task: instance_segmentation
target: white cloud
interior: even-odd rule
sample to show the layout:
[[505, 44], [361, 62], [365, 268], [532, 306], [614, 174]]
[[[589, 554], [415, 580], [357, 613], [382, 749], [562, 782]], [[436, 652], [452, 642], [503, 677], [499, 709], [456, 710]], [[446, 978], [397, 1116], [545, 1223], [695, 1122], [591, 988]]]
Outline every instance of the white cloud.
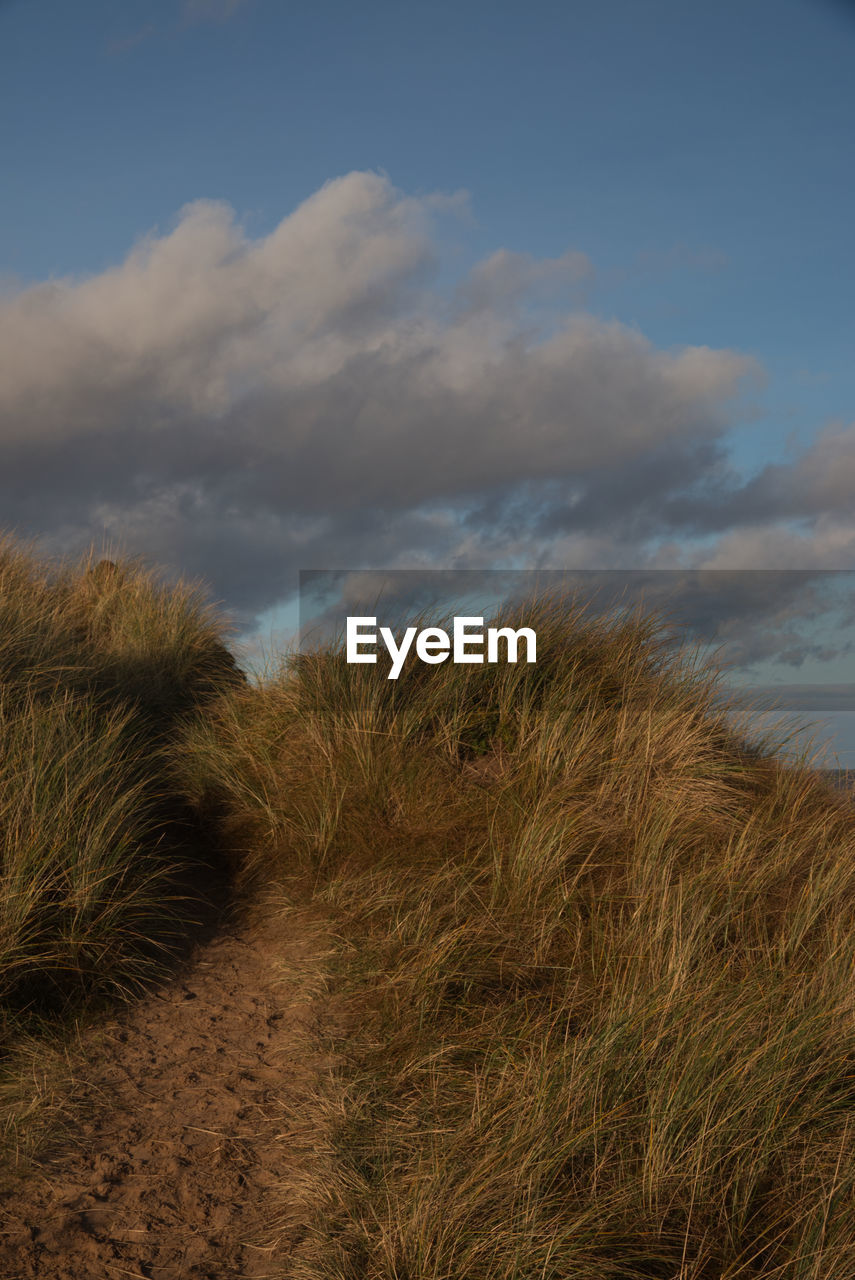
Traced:
[[[407, 197], [382, 175], [355, 172], [327, 183], [261, 239], [248, 238], [227, 204], [200, 199], [181, 210], [173, 228], [146, 234], [120, 265], [88, 279], [61, 279], [0, 295], [0, 490], [7, 523], [56, 543], [75, 544], [106, 531], [136, 550], [213, 580], [216, 592], [247, 611], [264, 609], [289, 592], [298, 565], [437, 563], [486, 564], [510, 557], [536, 564], [597, 556], [602, 564], [650, 560], [650, 539], [722, 533], [721, 555], [775, 557], [775, 523], [808, 516], [816, 527], [804, 535], [805, 555], [835, 553], [855, 563], [846, 495], [854, 453], [852, 428], [830, 430], [789, 467], [769, 468], [741, 488], [726, 466], [726, 439], [744, 386], [762, 382], [762, 369], [743, 353], [700, 346], [662, 352], [632, 327], [594, 317], [575, 304], [593, 267], [574, 250], [550, 261], [500, 250], [478, 264], [450, 299], [430, 287], [439, 265], [436, 216], [469, 213], [465, 195]], [[534, 337], [521, 308], [557, 294], [573, 305], [548, 341]]]

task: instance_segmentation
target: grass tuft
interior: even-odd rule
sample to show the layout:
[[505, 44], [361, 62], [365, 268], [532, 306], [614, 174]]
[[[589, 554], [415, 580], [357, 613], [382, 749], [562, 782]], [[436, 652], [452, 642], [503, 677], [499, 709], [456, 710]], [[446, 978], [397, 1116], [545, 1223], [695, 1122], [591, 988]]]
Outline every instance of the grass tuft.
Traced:
[[157, 971], [188, 929], [177, 878], [192, 854], [192, 812], [171, 765], [169, 753], [179, 733], [220, 693], [243, 682], [221, 638], [222, 627], [196, 590], [182, 584], [166, 588], [138, 564], [97, 565], [91, 557], [78, 565], [49, 565], [9, 538], [0, 541], [0, 1020], [7, 1065], [45, 1018], [61, 1026], [100, 999], [133, 994]]

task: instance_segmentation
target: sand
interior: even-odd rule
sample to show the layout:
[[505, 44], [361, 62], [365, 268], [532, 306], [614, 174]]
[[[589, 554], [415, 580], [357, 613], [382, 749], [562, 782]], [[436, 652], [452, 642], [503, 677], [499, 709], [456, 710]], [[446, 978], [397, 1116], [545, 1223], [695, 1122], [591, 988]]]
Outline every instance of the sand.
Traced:
[[130, 1276], [151, 1280], [283, 1276], [304, 1240], [311, 1208], [304, 1193], [326, 1148], [316, 1098], [334, 1063], [319, 1050], [318, 1030], [324, 1015], [323, 932], [302, 920], [298, 929], [268, 903], [237, 927], [224, 930], [199, 948], [182, 974], [84, 1037], [87, 1109], [74, 1136], [41, 1158], [37, 1171], [10, 1193], [0, 1211], [0, 1275], [11, 1280], [62, 1280]]

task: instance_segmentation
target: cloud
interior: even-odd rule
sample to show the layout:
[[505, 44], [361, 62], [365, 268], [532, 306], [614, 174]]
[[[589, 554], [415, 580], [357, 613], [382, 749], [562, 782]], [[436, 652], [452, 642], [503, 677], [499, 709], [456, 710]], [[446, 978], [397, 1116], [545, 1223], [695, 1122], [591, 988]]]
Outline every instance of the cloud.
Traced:
[[[804, 528], [788, 532], [791, 564], [830, 554], [855, 565], [855, 530], [845, 500], [855, 457], [853, 427], [831, 427], [793, 464], [767, 467], [745, 484], [727, 466], [727, 440], [744, 390], [764, 381], [758, 362], [738, 352], [699, 346], [661, 351], [634, 328], [587, 313], [577, 301], [593, 266], [574, 250], [546, 262], [500, 249], [475, 267], [450, 297], [438, 293], [439, 218], [468, 216], [466, 194], [409, 197], [381, 174], [354, 172], [326, 183], [263, 238], [249, 238], [227, 204], [200, 199], [182, 209], [171, 227], [146, 234], [119, 265], [87, 279], [57, 279], [0, 294], [0, 499], [6, 525], [41, 538], [47, 549], [73, 550], [105, 535], [129, 549], [206, 580], [245, 622], [290, 594], [303, 567], [528, 564], [609, 568], [684, 563], [687, 537], [714, 534], [732, 563], [775, 563], [783, 524], [801, 520]], [[542, 340], [524, 310], [557, 295], [566, 306], [555, 332]]]
[[[727, 692], [727, 669], [735, 667], [754, 674], [771, 660], [799, 670], [807, 662], [850, 664], [855, 650], [855, 574], [784, 568], [769, 570], [666, 568], [654, 566], [638, 569], [438, 570], [427, 567], [404, 570], [324, 572], [301, 574], [301, 622], [324, 635], [342, 634], [347, 614], [377, 615], [381, 625], [398, 625], [406, 615], [492, 614], [499, 602], [524, 602], [536, 594], [577, 599], [594, 615], [656, 613], [676, 644], [700, 645], [716, 665], [726, 664], [722, 689]], [[819, 696], [819, 707], [840, 710], [839, 699]], [[845, 686], [820, 686], [836, 693]], [[800, 690], [816, 690], [816, 685], [799, 685]]]
[[127, 52], [155, 36], [159, 29], [154, 25], [149, 23], [126, 36], [109, 39], [105, 45], [105, 51], [108, 55], [117, 56]]
[[664, 249], [643, 249], [636, 252], [628, 263], [622, 266], [613, 266], [600, 274], [600, 283], [607, 286], [621, 286], [642, 281], [659, 280], [678, 273], [693, 274], [714, 274], [722, 272], [731, 266], [731, 259], [725, 251], [713, 245], [703, 245], [691, 246], [681, 242]]
[[855, 683], [797, 684], [782, 686], [750, 686], [743, 691], [752, 698], [784, 710], [800, 710], [819, 713], [838, 712], [855, 712]]
[[581, 295], [580, 285], [593, 277], [594, 268], [587, 256], [579, 252], [569, 251], [559, 258], [536, 260], [531, 254], [513, 252], [501, 249], [473, 269], [456, 291], [456, 301], [462, 316], [490, 311], [504, 304], [517, 302], [527, 296], [537, 295], [547, 297], [568, 289]]
[[[192, 27], [207, 22], [222, 24], [233, 17], [249, 0], [179, 0], [177, 29]], [[104, 48], [108, 56], [119, 56], [161, 34], [161, 29], [151, 22], [124, 36], [120, 36], [106, 40]]]
[[[855, 423], [834, 422], [827, 424], [801, 455], [786, 463], [769, 463], [745, 482], [710, 485], [706, 493], [685, 496], [674, 494], [661, 509], [662, 522], [697, 532], [718, 532], [737, 526], [744, 528], [762, 526], [760, 533], [750, 534], [756, 549], [764, 541], [768, 542], [767, 553], [781, 555], [783, 548], [778, 534], [771, 531], [778, 521], [797, 520], [808, 522], [812, 528], [811, 548], [807, 553], [816, 564], [817, 552], [851, 562], [855, 525], [852, 521], [852, 495], [855, 490]], [[847, 567], [827, 560], [826, 567]], [[776, 553], [771, 545], [773, 541], [780, 547]]]
[[731, 259], [723, 250], [714, 246], [706, 245], [693, 248], [682, 243], [678, 243], [665, 250], [641, 250], [635, 256], [630, 273], [661, 275], [671, 271], [697, 271], [715, 273], [723, 270], [730, 265]]
[[220, 22], [229, 20], [248, 0], [182, 0], [182, 17], [186, 23], [191, 23], [209, 21]]

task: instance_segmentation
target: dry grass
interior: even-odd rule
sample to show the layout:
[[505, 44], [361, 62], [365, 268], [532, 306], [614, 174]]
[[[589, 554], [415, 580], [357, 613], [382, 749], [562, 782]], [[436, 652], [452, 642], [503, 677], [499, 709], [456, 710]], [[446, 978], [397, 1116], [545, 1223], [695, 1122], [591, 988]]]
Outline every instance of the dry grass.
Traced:
[[534, 602], [521, 620], [538, 631], [537, 666], [407, 668], [396, 683], [330, 649], [291, 661], [261, 687], [224, 702], [183, 752], [188, 790], [222, 809], [247, 876], [283, 882], [306, 873], [341, 924], [340, 976], [353, 1000], [355, 1033], [334, 1046], [349, 1064], [327, 1101], [338, 1147], [338, 1175], [318, 1188], [317, 1248], [300, 1263], [303, 1277], [384, 1280], [627, 1278], [839, 1277], [855, 1272], [855, 817], [805, 764], [782, 765], [773, 739], [748, 745], [734, 716], [715, 701], [716, 680], [657, 623], [637, 617], [587, 618], [581, 609]]
[[47, 1040], [95, 1000], [137, 992], [185, 929], [174, 878], [186, 852], [176, 837], [187, 810], [165, 753], [179, 729], [236, 676], [220, 637], [220, 626], [191, 588], [166, 588], [135, 564], [123, 564], [106, 571], [89, 560], [80, 565], [50, 567], [9, 539], [0, 543], [0, 1024], [2, 1051], [0, 1120], [15, 1151], [23, 1130], [38, 1127], [26, 1120], [39, 1098], [46, 1104], [56, 1091], [26, 1086], [25, 1045], [41, 1044], [48, 1057]]
[[95, 994], [135, 991], [154, 963], [170, 910], [171, 833], [181, 812], [215, 819], [244, 885], [277, 884], [292, 899], [304, 883], [338, 923], [339, 947], [329, 978], [350, 1010], [331, 1046], [340, 1067], [319, 1101], [334, 1142], [315, 1186], [316, 1223], [291, 1270], [305, 1280], [744, 1280], [832, 1280], [855, 1273], [855, 814], [804, 762], [784, 764], [775, 738], [747, 743], [745, 726], [715, 699], [716, 679], [659, 624], [639, 616], [593, 619], [576, 606], [534, 601], [516, 620], [538, 631], [538, 664], [487, 668], [407, 666], [396, 683], [374, 668], [348, 665], [337, 647], [287, 661], [257, 688], [241, 684], [223, 648], [217, 623], [184, 587], [167, 591], [133, 565], [104, 577], [87, 566], [50, 572], [12, 544], [0, 548], [0, 998], [10, 1050], [0, 1095], [10, 1145], [31, 1150], [45, 1118], [70, 1106], [60, 1038], [40, 1061], [45, 1031]]

